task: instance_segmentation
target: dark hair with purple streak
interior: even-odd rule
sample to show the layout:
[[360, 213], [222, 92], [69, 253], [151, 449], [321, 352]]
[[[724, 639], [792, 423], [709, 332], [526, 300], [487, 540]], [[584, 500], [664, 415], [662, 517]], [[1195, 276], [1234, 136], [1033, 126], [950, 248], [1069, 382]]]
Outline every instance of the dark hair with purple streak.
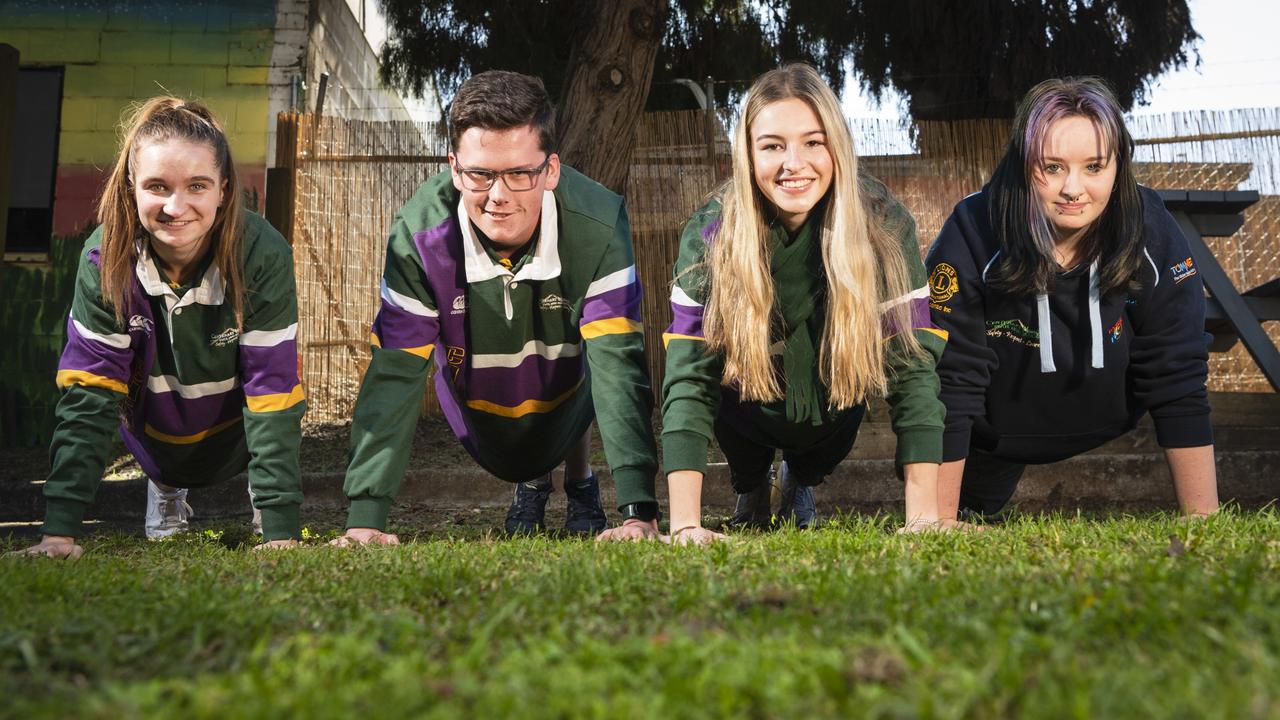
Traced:
[[1132, 170], [1133, 140], [1125, 126], [1120, 105], [1105, 81], [1094, 77], [1070, 77], [1043, 81], [1031, 89], [1019, 104], [1006, 153], [996, 168], [987, 190], [990, 222], [1001, 244], [1001, 257], [988, 276], [988, 284], [1010, 294], [1026, 295], [1046, 292], [1059, 269], [1053, 253], [1054, 239], [1051, 221], [1036, 198], [1033, 174], [1042, 161], [1045, 141], [1054, 122], [1079, 115], [1091, 120], [1108, 152], [1113, 153], [1117, 164], [1116, 187], [1094, 228], [1081, 241], [1079, 258], [1083, 264], [1099, 261], [1099, 291], [1103, 294], [1121, 287], [1133, 289], [1142, 254], [1143, 202]]

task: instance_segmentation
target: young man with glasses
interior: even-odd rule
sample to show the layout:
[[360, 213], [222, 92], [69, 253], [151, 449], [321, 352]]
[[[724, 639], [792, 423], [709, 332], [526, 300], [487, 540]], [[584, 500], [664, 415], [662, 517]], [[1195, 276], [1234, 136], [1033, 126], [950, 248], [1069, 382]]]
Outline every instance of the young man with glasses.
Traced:
[[374, 352], [354, 412], [345, 490], [351, 501], [346, 534], [334, 543], [398, 543], [396, 536], [385, 532], [388, 512], [404, 473], [429, 366], [435, 365], [435, 390], [450, 427], [477, 462], [495, 476], [517, 484], [505, 524], [510, 534], [543, 530], [553, 468], [566, 463], [567, 531], [597, 534], [606, 527], [598, 483], [588, 460], [591, 421], [596, 417], [615, 484], [623, 525], [601, 536], [615, 540], [657, 536], [656, 454], [651, 424], [652, 398], [645, 364], [640, 311], [641, 289], [636, 275], [629, 226], [622, 198], [561, 163], [554, 150], [554, 111], [540, 79], [512, 72], [492, 71], [473, 76], [459, 90], [449, 111], [450, 169], [428, 180], [398, 213], [390, 234], [379, 312], [373, 327]]

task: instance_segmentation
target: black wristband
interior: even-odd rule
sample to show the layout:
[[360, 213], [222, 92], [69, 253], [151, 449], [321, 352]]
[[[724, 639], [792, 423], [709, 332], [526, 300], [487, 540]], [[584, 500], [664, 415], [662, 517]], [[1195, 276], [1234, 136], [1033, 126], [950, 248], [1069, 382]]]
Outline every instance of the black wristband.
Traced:
[[657, 502], [637, 502], [620, 507], [620, 512], [624, 521], [631, 519], [638, 519], [646, 522], [658, 520], [660, 516], [659, 506]]

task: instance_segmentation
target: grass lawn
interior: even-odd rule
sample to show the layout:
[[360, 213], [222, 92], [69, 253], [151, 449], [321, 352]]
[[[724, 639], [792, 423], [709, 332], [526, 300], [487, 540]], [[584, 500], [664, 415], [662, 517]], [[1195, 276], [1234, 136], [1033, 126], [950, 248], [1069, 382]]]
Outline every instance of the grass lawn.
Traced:
[[[1087, 520], [1070, 517], [1017, 517], [985, 534], [896, 536], [892, 518], [843, 518], [810, 532], [747, 534], [711, 548], [600, 544], [566, 539], [499, 540], [473, 529], [428, 533], [399, 548], [340, 550], [323, 546], [328, 529], [297, 551], [250, 553], [242, 522], [159, 543], [113, 534], [91, 538], [79, 562], [0, 557], [0, 715], [11, 717], [557, 717], [1175, 717], [1266, 718], [1280, 715], [1280, 512], [1243, 512], [1230, 511], [1202, 523], [1180, 523], [1168, 515]], [[0, 539], [0, 550], [20, 548], [28, 538]]]

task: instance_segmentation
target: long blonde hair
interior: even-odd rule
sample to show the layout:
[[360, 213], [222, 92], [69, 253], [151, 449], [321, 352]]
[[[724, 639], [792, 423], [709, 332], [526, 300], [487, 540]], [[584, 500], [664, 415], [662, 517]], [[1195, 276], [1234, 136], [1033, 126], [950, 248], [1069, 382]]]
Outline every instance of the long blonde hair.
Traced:
[[212, 240], [210, 251], [226, 285], [226, 294], [231, 300], [238, 326], [243, 322], [243, 290], [241, 250], [243, 232], [242, 195], [226, 136], [217, 120], [205, 105], [172, 97], [155, 97], [136, 107], [123, 124], [120, 151], [98, 204], [97, 217], [102, 226], [101, 257], [102, 294], [106, 304], [114, 310], [117, 323], [123, 325], [125, 313], [130, 312], [130, 289], [138, 257], [137, 238], [144, 238], [145, 231], [140, 222], [132, 181], [136, 153], [143, 144], [179, 140], [205, 144], [212, 148], [220, 177], [226, 182], [222, 204], [209, 231]]
[[[818, 369], [832, 408], [845, 409], [860, 404], [869, 393], [884, 393], [887, 383], [884, 356], [887, 350], [881, 324], [881, 305], [912, 290], [899, 243], [869, 211], [870, 200], [860, 182], [853, 140], [834, 93], [813, 68], [803, 64], [790, 64], [763, 74], [747, 93], [744, 112], [735, 130], [732, 156], [733, 176], [720, 191], [723, 207], [721, 224], [708, 255], [710, 291], [703, 327], [709, 351], [724, 354], [723, 384], [737, 383], [742, 399], [770, 403], [783, 397], [770, 351], [776, 309], [768, 243], [769, 202], [755, 185], [751, 156], [751, 124], [767, 105], [795, 97], [807, 103], [821, 122], [835, 170], [821, 219], [820, 239], [827, 287], [827, 309]], [[902, 302], [884, 311], [902, 331], [900, 348], [909, 354], [922, 352], [910, 329], [910, 304]]]

